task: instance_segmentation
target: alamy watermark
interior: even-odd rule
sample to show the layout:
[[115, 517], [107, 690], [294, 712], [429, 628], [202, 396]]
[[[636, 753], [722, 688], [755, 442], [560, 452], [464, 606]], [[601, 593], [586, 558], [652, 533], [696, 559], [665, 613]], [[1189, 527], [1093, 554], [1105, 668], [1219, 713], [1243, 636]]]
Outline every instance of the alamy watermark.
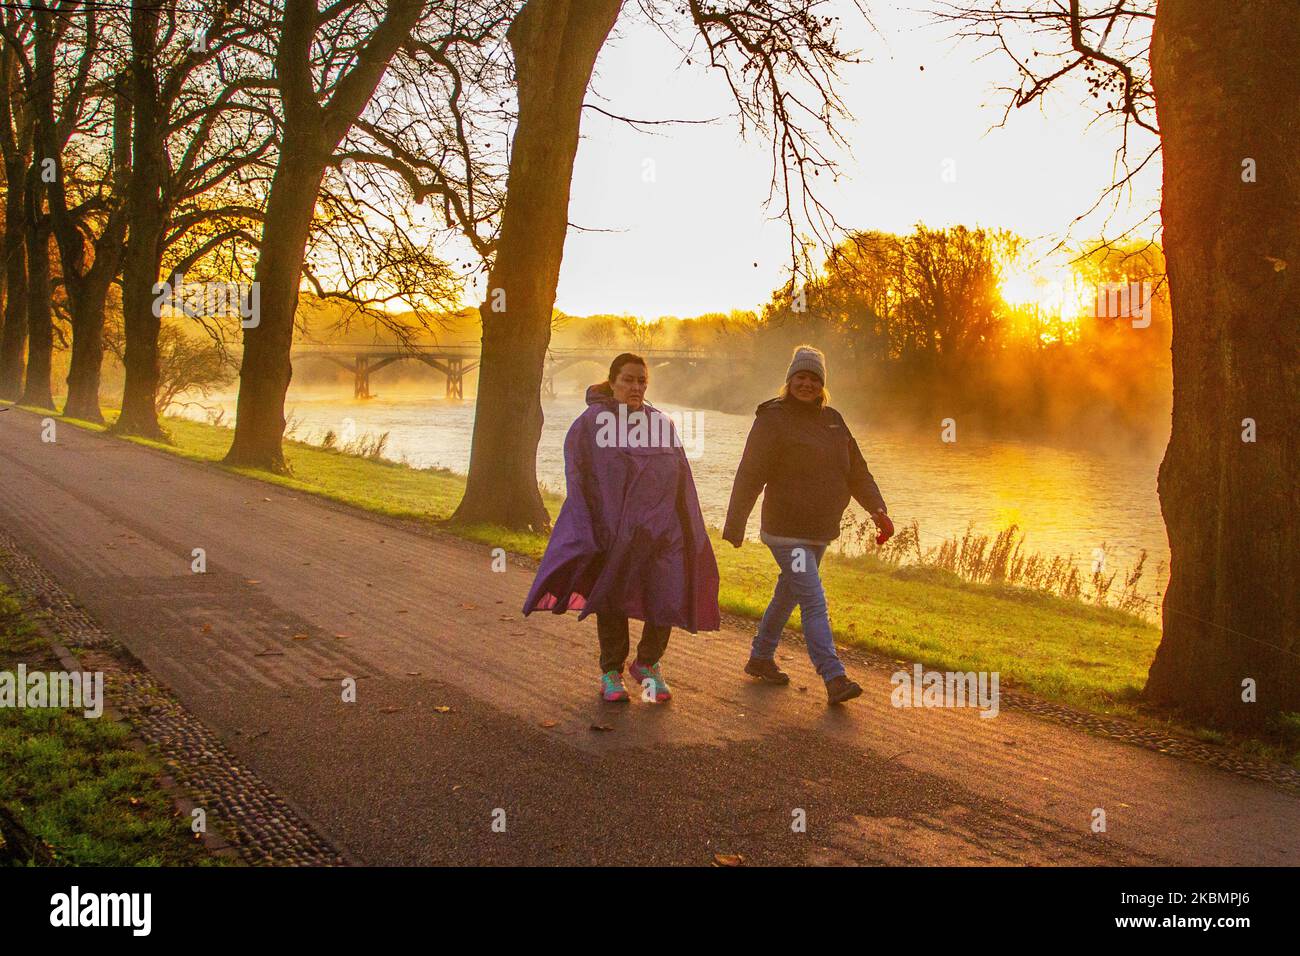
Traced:
[[1152, 317], [1151, 305], [1153, 293], [1150, 283], [1145, 281], [1135, 282], [1102, 282], [1097, 284], [1095, 300], [1093, 304], [1093, 315], [1098, 318], [1131, 319], [1132, 328], [1146, 328], [1150, 326]]
[[55, 708], [81, 710], [86, 718], [98, 718], [103, 714], [104, 691], [104, 672], [28, 672], [25, 664], [19, 664], [16, 672], [0, 671], [0, 708]]
[[147, 892], [107, 893], [81, 892], [79, 886], [73, 885], [68, 893], [56, 893], [51, 898], [50, 926], [58, 928], [95, 927], [129, 927], [135, 937], [150, 936], [152, 894]]
[[688, 459], [694, 460], [702, 456], [704, 445], [704, 413], [697, 410], [680, 410], [667, 412], [657, 409], [629, 411], [628, 406], [620, 404], [617, 413], [611, 410], [602, 410], [596, 417], [597, 424], [596, 445], [602, 448], [655, 448], [682, 447]]
[[900, 670], [891, 675], [891, 683], [896, 685], [891, 694], [891, 703], [896, 707], [979, 707], [981, 719], [997, 717], [999, 710], [999, 672], [944, 672], [924, 670], [920, 663], [915, 663], [911, 672]]
[[242, 327], [246, 329], [256, 328], [260, 323], [260, 283], [208, 282], [186, 283], [184, 273], [175, 273], [170, 282], [155, 283], [152, 289], [154, 295], [153, 316], [160, 318], [165, 307], [181, 312], [192, 318], [238, 316]]

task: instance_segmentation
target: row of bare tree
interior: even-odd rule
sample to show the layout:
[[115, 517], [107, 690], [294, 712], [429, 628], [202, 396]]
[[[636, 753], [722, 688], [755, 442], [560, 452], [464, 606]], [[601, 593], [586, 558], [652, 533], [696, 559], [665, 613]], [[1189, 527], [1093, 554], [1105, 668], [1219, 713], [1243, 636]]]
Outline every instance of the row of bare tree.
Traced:
[[[283, 471], [284, 400], [292, 373], [289, 359], [301, 286], [351, 304], [355, 316], [406, 337], [460, 304], [461, 276], [437, 251], [453, 233], [487, 277], [479, 403], [467, 492], [457, 519], [539, 528], [549, 524], [535, 481], [535, 449], [541, 426], [540, 382], [568, 218], [569, 193], [584, 104], [595, 61], [625, 5], [624, 0], [281, 0], [231, 0], [206, 12], [175, 1], [124, 6], [41, 0], [5, 7], [0, 122], [8, 187], [5, 247], [7, 294], [0, 396], [49, 407], [55, 308], [67, 312], [72, 354], [64, 414], [98, 421], [106, 303], [115, 284], [121, 288], [126, 379], [116, 430], [157, 437], [159, 283], [175, 275], [217, 281], [252, 280], [260, 311], [245, 327], [235, 434], [228, 463]], [[675, 3], [641, 0], [634, 13], [691, 39], [731, 85], [742, 123], [769, 132], [791, 231], [801, 208], [817, 210], [814, 231], [828, 223], [806, 184], [829, 163], [816, 144], [843, 111], [832, 85], [836, 66], [852, 57], [840, 47], [824, 0], [739, 0]], [[399, 321], [380, 306], [399, 298], [416, 310]], [[421, 205], [437, 209], [437, 221], [423, 229]], [[54, 236], [59, 262], [49, 261], [49, 235]]]
[[[500, 37], [518, 3], [383, 3], [229, 2], [204, 13], [181, 2], [107, 6], [66, 1], [4, 8], [0, 124], [7, 186], [4, 245], [6, 294], [0, 394], [49, 407], [52, 316], [56, 306], [66, 312], [72, 334], [65, 414], [100, 421], [99, 390], [106, 302], [112, 286], [120, 286], [126, 377], [117, 430], [159, 437], [155, 398], [158, 386], [159, 284], [170, 279], [256, 282], [260, 312], [245, 329], [240, 424], [230, 458], [245, 464], [281, 469], [282, 407], [299, 286], [305, 278], [322, 296], [345, 299], [374, 322], [393, 321], [376, 305], [393, 295], [407, 294], [418, 321], [457, 302], [455, 275], [434, 252], [429, 233], [405, 228], [401, 203], [438, 203], [445, 227], [469, 237], [473, 247], [489, 254], [500, 205], [499, 177], [491, 166], [490, 127], [509, 118], [498, 104], [507, 82]], [[223, 333], [211, 316], [195, 315], [215, 336]], [[53, 235], [59, 261], [50, 262], [49, 236]]]

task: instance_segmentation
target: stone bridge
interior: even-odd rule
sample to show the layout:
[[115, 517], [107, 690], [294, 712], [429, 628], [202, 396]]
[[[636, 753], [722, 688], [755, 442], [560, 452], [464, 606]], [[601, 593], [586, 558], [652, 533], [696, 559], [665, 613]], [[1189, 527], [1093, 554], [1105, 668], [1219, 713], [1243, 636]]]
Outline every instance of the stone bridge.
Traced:
[[[443, 374], [446, 380], [445, 397], [464, 398], [464, 378], [482, 364], [479, 344], [440, 346], [355, 345], [343, 344], [315, 345], [305, 344], [295, 348], [291, 355], [294, 365], [306, 360], [321, 360], [340, 367], [354, 374], [354, 398], [370, 398], [370, 374], [404, 359], [420, 362]], [[548, 349], [542, 394], [554, 396], [554, 376], [575, 365], [589, 361], [605, 368], [617, 352], [614, 347], [603, 349], [578, 347]], [[650, 349], [640, 351], [652, 369], [680, 363], [696, 367], [721, 360], [701, 350], [674, 349]]]

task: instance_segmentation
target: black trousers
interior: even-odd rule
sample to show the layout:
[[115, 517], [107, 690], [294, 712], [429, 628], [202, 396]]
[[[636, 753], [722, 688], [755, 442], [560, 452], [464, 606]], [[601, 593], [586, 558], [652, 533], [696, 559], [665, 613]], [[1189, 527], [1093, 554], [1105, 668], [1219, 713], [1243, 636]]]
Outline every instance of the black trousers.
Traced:
[[[600, 649], [600, 665], [602, 673], [614, 670], [622, 670], [629, 652], [629, 622], [626, 617], [597, 613], [596, 617]], [[665, 651], [671, 630], [671, 626], [656, 626], [645, 622], [638, 646], [636, 659], [641, 664], [651, 666], [658, 662]]]

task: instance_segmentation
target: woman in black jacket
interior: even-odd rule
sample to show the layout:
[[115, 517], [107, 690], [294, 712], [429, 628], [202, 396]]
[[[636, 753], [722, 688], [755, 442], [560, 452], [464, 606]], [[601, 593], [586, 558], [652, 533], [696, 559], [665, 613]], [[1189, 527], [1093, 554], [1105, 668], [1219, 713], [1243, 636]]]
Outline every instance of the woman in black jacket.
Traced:
[[894, 532], [883, 499], [859, 448], [840, 414], [827, 404], [825, 357], [811, 345], [796, 348], [780, 396], [759, 405], [734, 483], [722, 538], [739, 548], [748, 519], [760, 492], [764, 492], [760, 537], [773, 553], [781, 572], [754, 641], [745, 671], [770, 683], [787, 684], [790, 678], [776, 666], [774, 658], [781, 634], [796, 605], [801, 609], [804, 635], [811, 661], [826, 684], [829, 703], [836, 704], [860, 695], [861, 687], [847, 677], [833, 642], [825, 597], [818, 570], [825, 549], [839, 534], [842, 515], [852, 497], [866, 509], [879, 530], [878, 543], [884, 543]]

